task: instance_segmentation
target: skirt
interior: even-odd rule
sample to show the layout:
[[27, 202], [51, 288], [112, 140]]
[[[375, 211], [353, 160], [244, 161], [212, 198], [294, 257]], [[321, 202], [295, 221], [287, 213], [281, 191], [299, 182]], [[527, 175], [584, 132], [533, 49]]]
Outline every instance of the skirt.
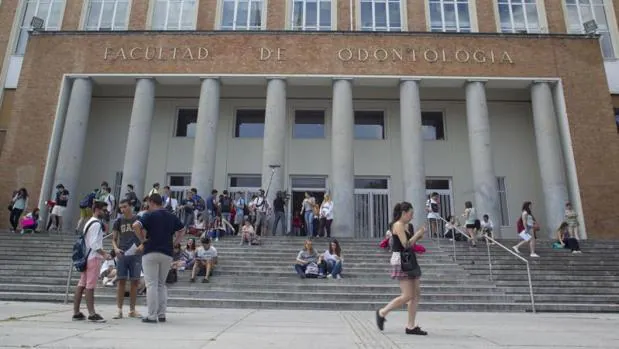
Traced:
[[402, 271], [401, 266], [402, 265], [392, 265], [391, 268], [392, 268], [391, 273], [391, 278], [397, 280], [414, 280], [419, 279], [419, 277], [411, 276], [409, 276], [406, 272]]

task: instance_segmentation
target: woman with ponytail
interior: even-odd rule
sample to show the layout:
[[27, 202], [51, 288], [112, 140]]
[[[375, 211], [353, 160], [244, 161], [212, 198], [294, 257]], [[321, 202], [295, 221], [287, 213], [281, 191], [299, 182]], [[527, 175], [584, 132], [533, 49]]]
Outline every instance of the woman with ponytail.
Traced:
[[414, 212], [411, 202], [403, 202], [395, 205], [393, 212], [393, 221], [390, 229], [393, 234], [393, 254], [391, 262], [392, 268], [391, 277], [399, 281], [401, 291], [401, 295], [395, 298], [384, 307], [376, 311], [376, 320], [378, 328], [382, 331], [384, 329], [385, 317], [393, 310], [401, 308], [404, 304], [408, 304], [408, 321], [405, 331], [406, 334], [415, 335], [426, 335], [428, 334], [415, 324], [416, 313], [420, 297], [420, 271], [413, 273], [408, 273], [402, 270], [401, 257], [401, 251], [410, 250], [413, 245], [424, 236], [426, 230], [425, 226], [413, 233], [410, 228], [409, 222], [412, 220]]

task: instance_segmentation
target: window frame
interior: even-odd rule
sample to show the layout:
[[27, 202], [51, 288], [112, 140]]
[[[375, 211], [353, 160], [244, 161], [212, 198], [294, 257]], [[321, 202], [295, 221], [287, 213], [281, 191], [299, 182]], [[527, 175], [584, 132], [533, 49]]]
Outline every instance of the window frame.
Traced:
[[[357, 8], [356, 15], [356, 26], [353, 30], [357, 31], [376, 32], [403, 32], [408, 31], [407, 16], [407, 1], [403, 0], [357, 0], [356, 3]], [[399, 2], [400, 20], [400, 29], [391, 29], [390, 25], [389, 10], [389, 2]], [[376, 21], [376, 3], [384, 3], [386, 4], [386, 18], [387, 24], [386, 28], [377, 30]], [[367, 29], [363, 27], [362, 20], [362, 3], [367, 2], [372, 3], [372, 27]]]
[[[422, 137], [422, 138], [424, 142], [448, 141], [447, 140], [447, 132], [446, 111], [441, 109], [422, 109], [421, 114]], [[423, 117], [424, 113], [440, 113], [441, 115], [441, 120], [443, 132], [443, 138], [441, 139], [435, 138], [437, 139], [426, 139], [424, 138], [423, 127], [425, 126], [423, 123]]]
[[[382, 109], [380, 108], [353, 108], [353, 120], [354, 126], [353, 131], [353, 141], [383, 141], [387, 140], [388, 132], [387, 128], [388, 118], [388, 112], [387, 108]], [[356, 132], [354, 129], [357, 125], [356, 120], [356, 112], [381, 112], [383, 117], [382, 128], [382, 138], [356, 138]]]
[[[474, 18], [472, 14], [473, 10], [474, 10], [471, 3], [476, 0], [426, 0], [427, 22], [427, 30], [430, 32], [455, 32], [446, 30], [445, 15], [445, 3], [454, 5], [455, 14], [456, 20], [456, 32], [471, 33], [476, 31], [474, 22]], [[461, 4], [465, 2], [468, 10], [469, 24], [468, 31], [462, 31], [460, 28], [460, 22], [458, 10], [458, 4]], [[433, 30], [432, 23], [432, 14], [430, 8], [432, 3], [439, 3], [441, 10], [441, 30]]]
[[[30, 23], [32, 18], [26, 22], [27, 9], [31, 3], [36, 3], [35, 11], [33, 11], [33, 17], [38, 17], [37, 14], [41, 4], [41, 0], [25, 0], [19, 4], [19, 14], [17, 24], [17, 31], [14, 44], [11, 51], [13, 56], [19, 56], [23, 57], [25, 55], [25, 51], [27, 47], [27, 43], [29, 39], [29, 33], [26, 37], [26, 44], [24, 47], [24, 52], [18, 52], [22, 31], [29, 32], [32, 28]], [[62, 28], [66, 6], [66, 0], [47, 0], [50, 1], [50, 6], [47, 13], [47, 17], [44, 19], [44, 31], [53, 30], [60, 31]], [[62, 3], [60, 11], [59, 20], [56, 26], [48, 26], [51, 6], [55, 2], [60, 2]]]
[[[251, 3], [258, 2], [262, 4], [261, 8], [260, 19], [260, 25], [256, 27], [250, 27], [249, 24], [246, 28], [236, 29], [236, 22], [238, 6], [240, 0], [218, 0], [218, 8], [216, 17], [216, 26], [218, 30], [246, 31], [257, 30], [262, 30], [266, 29], [266, 22], [267, 18], [266, 16], [268, 0], [247, 0], [248, 4], [248, 18], [247, 25], [251, 17]], [[224, 28], [223, 24], [225, 3], [227, 1], [234, 2], [233, 24], [233, 28]]]
[[501, 227], [509, 227], [510, 225], [509, 203], [508, 198], [508, 194], [506, 180], [506, 176], [497, 176], [497, 187], [499, 206], [499, 211], [500, 217], [494, 220], [495, 224], [498, 221]]
[[[289, 30], [298, 31], [332, 31], [337, 29], [337, 6], [338, 0], [287, 0], [286, 2], [288, 9], [286, 12], [287, 22], [286, 28]], [[306, 15], [306, 11], [304, 11], [303, 16], [303, 23], [300, 28], [295, 27], [294, 20], [295, 8], [294, 6], [295, 2], [303, 2], [305, 10], [307, 7], [307, 2], [317, 2], [317, 16], [316, 21], [317, 25], [313, 28], [307, 28], [305, 21]], [[329, 28], [322, 29], [320, 25], [320, 3], [328, 1], [330, 4], [330, 24]]]
[[[613, 61], [619, 59], [619, 46], [617, 40], [619, 34], [617, 26], [617, 19], [615, 15], [614, 7], [613, 3], [607, 0], [602, 0], [602, 6], [606, 20], [606, 29], [601, 31], [608, 33], [612, 47], [613, 57], [604, 57], [604, 51], [600, 39], [600, 48], [602, 52], [603, 59], [606, 61]], [[584, 23], [582, 15], [580, 0], [574, 0], [578, 3], [575, 5], [568, 5], [566, 0], [562, 0], [562, 4], [567, 34], [583, 34], [584, 30], [583, 25]], [[579, 25], [580, 27], [578, 32], [573, 30], [570, 22], [569, 9], [572, 6], [576, 6], [580, 22]], [[592, 11], [592, 19], [596, 19], [596, 23], [598, 27], [597, 33], [600, 33], [599, 21], [595, 17], [595, 11]], [[589, 5], [589, 9], [593, 10], [597, 5], [592, 4], [593, 0], [588, 4], [581, 4], [584, 5]]]
[[[184, 138], [195, 139], [195, 135], [194, 137], [190, 137], [186, 135], [184, 136], [177, 136], [178, 129], [179, 113], [182, 110], [195, 110], [196, 112], [196, 124], [197, 126], [198, 109], [200, 109], [196, 106], [177, 106], [175, 109], [174, 127], [172, 137], [175, 138]], [[187, 130], [186, 133], [187, 135]]]
[[[260, 174], [228, 174], [228, 183], [227, 188], [257, 188], [261, 188], [262, 184], [262, 175]], [[255, 186], [236, 186], [232, 184], [233, 177], [234, 179], [243, 178], [252, 178], [256, 179], [257, 178], [259, 182], [259, 185], [254, 187]]]
[[[327, 112], [326, 108], [311, 108], [297, 107], [292, 110], [292, 122], [291, 139], [296, 140], [323, 140], [327, 138]], [[322, 137], [295, 137], [295, 128], [297, 124], [296, 120], [296, 116], [297, 111], [314, 111], [318, 112], [319, 111], [323, 113], [323, 133]], [[309, 125], [308, 123], [304, 125]]]
[[[83, 7], [83, 11], [80, 22], [80, 29], [86, 31], [102, 31], [101, 24], [101, 20], [103, 16], [103, 12], [102, 7], [98, 20], [97, 29], [88, 29], [87, 26], [89, 16], [91, 12], [93, 2], [105, 3], [106, 2], [114, 2], [115, 6], [114, 14], [111, 22], [112, 24], [112, 28], [103, 30], [104, 31], [110, 30], [111, 31], [124, 31], [128, 30], [133, 1], [131, 0], [88, 0]], [[116, 14], [117, 9], [116, 9], [118, 2], [127, 2], [127, 8], [125, 22], [125, 26], [122, 28], [115, 28], [114, 25]]]
[[[524, 6], [532, 3], [526, 3], [525, 0], [495, 0], [495, 15], [497, 27], [497, 32], [509, 34], [523, 34], [520, 32], [515, 30], [514, 23], [514, 18], [512, 5], [514, 4], [523, 6], [523, 14], [525, 18], [526, 34], [534, 34], [547, 33], [547, 17], [545, 8], [543, 3], [540, 3], [540, 0], [535, 0], [534, 2], [537, 13], [538, 25], [538, 31], [530, 31], [526, 11]], [[512, 27], [512, 31], [503, 31], [500, 15], [499, 5], [504, 5], [506, 4], [509, 6], [510, 20]]]
[[[251, 106], [247, 107], [237, 107], [233, 109], [233, 119], [234, 121], [232, 129], [232, 138], [236, 139], [255, 140], [260, 139], [264, 139], [264, 129], [266, 125], [266, 111], [265, 107], [260, 107], [256, 106], [252, 107]], [[238, 111], [241, 110], [254, 110], [252, 111], [260, 110], [264, 112], [263, 131], [263, 135], [260, 137], [245, 137], [237, 136], [238, 122]]]
[[[149, 10], [148, 23], [147, 27], [151, 30], [158, 31], [193, 31], [197, 29], [197, 23], [199, 8], [200, 0], [152, 0], [150, 2]], [[179, 2], [177, 1], [182, 1], [183, 3], [191, 1], [195, 4], [194, 7], [194, 12], [192, 20], [192, 28], [168, 29], [167, 20], [169, 16], [169, 11], [170, 1]], [[155, 11], [158, 2], [162, 2], [164, 1], [167, 3], [166, 20], [163, 22], [167, 24], [165, 24], [163, 29], [158, 29], [154, 28], [154, 23]], [[179, 15], [179, 25], [182, 21], [182, 15]]]

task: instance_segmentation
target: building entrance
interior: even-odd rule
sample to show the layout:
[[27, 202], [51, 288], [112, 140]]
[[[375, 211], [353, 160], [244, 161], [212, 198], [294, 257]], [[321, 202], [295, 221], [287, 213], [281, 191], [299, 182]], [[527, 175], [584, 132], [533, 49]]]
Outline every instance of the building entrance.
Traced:
[[[291, 227], [293, 217], [295, 213], [299, 214], [303, 227], [301, 230], [302, 235], [308, 236], [303, 217], [302, 204], [306, 192], [313, 196], [317, 205], [320, 205], [323, 201], [327, 186], [327, 178], [324, 176], [316, 177], [304, 176], [291, 176], [291, 186], [292, 194], [288, 204], [288, 222], [290, 222], [289, 227]], [[316, 232], [318, 228], [318, 224], [314, 224], [314, 229]]]
[[389, 224], [390, 210], [389, 180], [386, 178], [355, 178], [354, 201], [355, 216], [354, 227], [356, 237], [365, 238], [375, 238], [382, 237], [388, 228]]

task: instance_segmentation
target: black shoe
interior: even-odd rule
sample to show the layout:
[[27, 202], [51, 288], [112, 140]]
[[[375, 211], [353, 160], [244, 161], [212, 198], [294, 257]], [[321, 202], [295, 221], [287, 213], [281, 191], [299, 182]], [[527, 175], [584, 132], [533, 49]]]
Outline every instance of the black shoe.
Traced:
[[99, 323], [103, 323], [107, 321], [104, 318], [98, 314], [95, 313], [95, 314], [88, 316], [88, 321], [93, 322]]
[[427, 332], [422, 330], [419, 326], [416, 327], [412, 329], [407, 328], [405, 329], [405, 333], [408, 335], [420, 335], [424, 336], [428, 334]]
[[306, 277], [306, 275], [304, 274], [299, 274], [299, 276], [301, 279], [305, 279]]
[[77, 314], [75, 314], [73, 315], [72, 320], [75, 321], [81, 321], [86, 320], [86, 316], [82, 313], [81, 312]]
[[158, 320], [158, 322], [163, 322], [161, 323], [166, 322], [166, 317], [159, 317]]
[[130, 292], [126, 291], [125, 290], [124, 297], [130, 297]]
[[195, 278], [191, 278], [189, 281], [192, 283], [196, 282], [195, 281]]
[[202, 280], [202, 283], [209, 283], [209, 279], [205, 278]]
[[379, 310], [376, 310], [376, 323], [379, 330], [382, 331], [384, 330], [384, 324], [386, 321], [386, 319], [384, 317], [380, 316]]
[[144, 317], [143, 319], [142, 317], [142, 322], [145, 323], [152, 323], [156, 324], [157, 322], [157, 320], [153, 320], [146, 317]]

